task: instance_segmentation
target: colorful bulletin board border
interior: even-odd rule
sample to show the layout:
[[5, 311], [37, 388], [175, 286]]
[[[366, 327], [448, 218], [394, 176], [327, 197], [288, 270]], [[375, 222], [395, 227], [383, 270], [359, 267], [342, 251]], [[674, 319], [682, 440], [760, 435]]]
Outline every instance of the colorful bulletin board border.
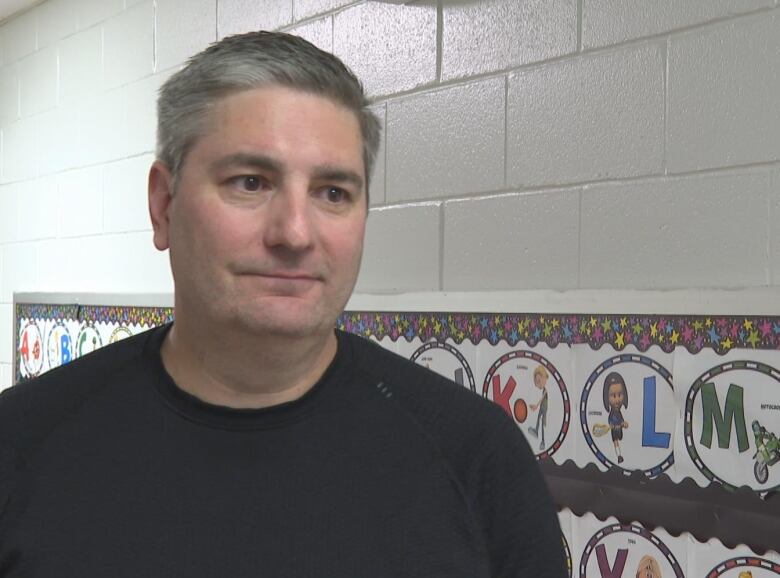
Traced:
[[723, 354], [735, 348], [780, 350], [780, 316], [649, 315], [496, 313], [464, 313], [446, 312], [438, 313], [345, 311], [336, 324], [341, 329], [367, 337], [411, 340], [417, 337], [424, 342], [429, 340], [444, 341], [451, 338], [456, 344], [468, 339], [475, 344], [486, 341], [493, 345], [505, 341], [512, 347], [522, 341], [531, 347], [543, 343], [553, 348], [559, 345], [587, 344], [597, 350], [607, 343], [620, 351], [630, 344], [645, 352], [654, 344], [666, 352], [671, 352], [680, 345], [693, 354], [707, 348]]

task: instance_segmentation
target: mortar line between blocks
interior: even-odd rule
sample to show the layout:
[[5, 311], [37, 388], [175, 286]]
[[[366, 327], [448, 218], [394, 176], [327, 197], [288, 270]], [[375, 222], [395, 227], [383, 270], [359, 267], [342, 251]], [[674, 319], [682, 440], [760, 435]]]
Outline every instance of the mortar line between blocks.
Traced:
[[503, 162], [503, 184], [504, 188], [508, 187], [508, 108], [508, 100], [509, 80], [509, 76], [505, 74], [504, 79], [504, 139]]
[[438, 289], [443, 292], [444, 289], [444, 239], [445, 217], [445, 203], [441, 202], [439, 209], [439, 270]]
[[156, 74], [158, 71], [159, 57], [158, 59], [158, 28], [157, 24], [158, 14], [158, 4], [157, 0], [153, 0], [153, 5], [153, 67], [152, 65], [153, 74]]
[[436, 74], [435, 78], [437, 83], [441, 83], [443, 52], [443, 7], [442, 0], [437, 0], [436, 27]]
[[780, 185], [780, 172], [769, 174], [769, 189], [767, 195], [767, 227], [766, 256], [765, 254], [766, 262], [765, 273], [766, 277], [765, 281], [767, 286], [771, 286], [773, 282], [772, 246], [772, 231], [773, 209], [772, 196], [774, 187]]
[[578, 245], [577, 252], [578, 256], [577, 261], [577, 287], [582, 288], [582, 248], [583, 244], [582, 239], [582, 224], [583, 220], [582, 216], [583, 198], [585, 187], [580, 187], [578, 194], [578, 228], [577, 235]]
[[669, 38], [668, 37], [662, 46], [663, 67], [664, 71], [662, 83], [663, 97], [663, 131], [662, 154], [662, 159], [664, 174], [668, 175], [669, 171], [668, 164], [668, 132], [669, 126], [668, 124], [669, 112]]

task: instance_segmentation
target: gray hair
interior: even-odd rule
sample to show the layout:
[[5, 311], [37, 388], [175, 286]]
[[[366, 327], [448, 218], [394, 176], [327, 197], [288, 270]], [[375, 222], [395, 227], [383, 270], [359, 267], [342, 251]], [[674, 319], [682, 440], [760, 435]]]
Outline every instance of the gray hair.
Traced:
[[156, 157], [172, 171], [175, 185], [186, 155], [197, 139], [203, 135], [210, 110], [221, 98], [241, 91], [269, 86], [282, 86], [328, 98], [354, 112], [358, 119], [362, 135], [366, 190], [378, 149], [381, 129], [377, 116], [367, 107], [368, 101], [359, 80], [339, 59], [299, 37], [284, 33], [260, 31], [226, 37], [189, 59], [185, 67], [171, 76], [161, 87], [157, 104], [158, 121]]

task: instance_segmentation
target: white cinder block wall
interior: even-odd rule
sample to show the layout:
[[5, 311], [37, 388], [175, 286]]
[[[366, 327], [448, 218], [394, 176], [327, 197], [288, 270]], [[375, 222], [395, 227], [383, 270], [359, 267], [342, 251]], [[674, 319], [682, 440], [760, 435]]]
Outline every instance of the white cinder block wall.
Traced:
[[221, 36], [259, 28], [290, 30], [343, 58], [363, 80], [387, 129], [371, 189], [372, 205], [364, 264], [358, 288], [362, 292], [399, 292], [416, 290], [732, 287], [780, 285], [780, 0], [424, 0], [407, 3], [373, 0], [48, 0], [0, 25], [0, 386], [11, 383], [12, 293], [18, 291], [171, 292], [166, 256], [153, 250], [145, 205], [146, 173], [154, 149], [154, 103], [157, 87], [190, 55]]

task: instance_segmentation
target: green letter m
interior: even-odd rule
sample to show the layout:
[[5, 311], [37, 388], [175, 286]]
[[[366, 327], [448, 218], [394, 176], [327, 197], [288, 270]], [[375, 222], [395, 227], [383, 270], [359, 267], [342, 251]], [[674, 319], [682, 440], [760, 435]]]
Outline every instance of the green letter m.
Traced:
[[736, 425], [738, 448], [740, 453], [749, 449], [749, 445], [745, 422], [743, 399], [743, 388], [732, 383], [729, 387], [726, 399], [724, 415], [721, 411], [717, 394], [714, 383], [706, 383], [701, 386], [703, 421], [703, 426], [700, 443], [710, 449], [712, 442], [713, 421], [715, 423], [718, 439], [718, 446], [725, 449], [729, 447], [733, 421]]

